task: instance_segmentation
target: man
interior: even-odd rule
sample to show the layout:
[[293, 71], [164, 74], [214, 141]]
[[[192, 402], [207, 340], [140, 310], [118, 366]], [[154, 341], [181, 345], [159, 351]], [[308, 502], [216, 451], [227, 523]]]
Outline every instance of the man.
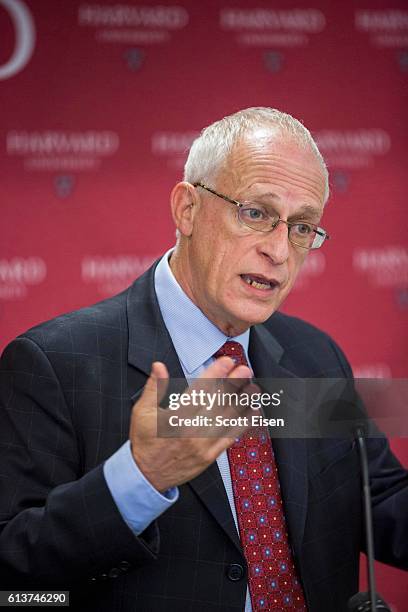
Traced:
[[[284, 610], [341, 611], [358, 588], [358, 559], [363, 543], [357, 451], [349, 440], [275, 439], [272, 445], [264, 430], [248, 444], [247, 434], [234, 441], [237, 430], [224, 430], [222, 437], [159, 437], [156, 430], [158, 380], [185, 376], [187, 381], [227, 378], [231, 384], [251, 378], [340, 378], [353, 376], [344, 355], [329, 337], [304, 322], [276, 312], [288, 294], [310, 249], [320, 247], [328, 235], [319, 225], [328, 195], [328, 178], [325, 164], [307, 129], [291, 116], [266, 107], [243, 110], [208, 127], [191, 147], [183, 179], [171, 192], [171, 208], [178, 235], [177, 245], [123, 293], [101, 303], [38, 326], [10, 343], [2, 359], [0, 443], [0, 569], [4, 588], [70, 588], [72, 604], [81, 610], [202, 611]], [[408, 568], [407, 474], [390, 452], [385, 439], [371, 439], [369, 450], [377, 558]], [[240, 497], [241, 474], [252, 493]], [[261, 471], [259, 480], [247, 472]]]

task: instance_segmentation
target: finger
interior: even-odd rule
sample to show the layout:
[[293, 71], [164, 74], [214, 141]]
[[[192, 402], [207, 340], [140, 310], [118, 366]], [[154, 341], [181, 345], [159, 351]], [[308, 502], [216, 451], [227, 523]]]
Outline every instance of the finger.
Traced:
[[228, 379], [251, 379], [253, 376], [253, 372], [248, 366], [242, 365], [240, 365], [236, 367], [228, 374]]
[[213, 362], [196, 381], [190, 388], [200, 388], [204, 390], [210, 390], [215, 385], [219, 384], [220, 379], [229, 380], [232, 378], [237, 379], [250, 379], [253, 375], [252, 370], [246, 366], [236, 366], [235, 362], [231, 357], [223, 356]]
[[[192, 392], [194, 391], [203, 392], [204, 395], [200, 395], [201, 401], [200, 405], [189, 406], [190, 413], [198, 413], [205, 409], [207, 400], [205, 394], [209, 393], [213, 396], [218, 391], [222, 392], [227, 382], [231, 385], [234, 380], [233, 388], [239, 392], [240, 388], [247, 383], [253, 374], [250, 368], [246, 366], [237, 366], [234, 360], [229, 357], [225, 356], [216, 360], [205, 370], [203, 374], [199, 377], [189, 386], [188, 391]], [[214, 403], [209, 406], [216, 407]]]
[[230, 372], [230, 373], [224, 381], [224, 386], [226, 390], [233, 390], [237, 392], [241, 392], [244, 386], [251, 382], [253, 374], [252, 370], [248, 366], [240, 365]]
[[[143, 391], [142, 398], [150, 404], [155, 406], [159, 404], [163, 398], [168, 387], [169, 375], [166, 366], [161, 362], [153, 362], [150, 375], [146, 383]], [[157, 383], [161, 380], [160, 384]]]
[[215, 360], [204, 372], [199, 378], [202, 380], [209, 379], [223, 378], [228, 376], [234, 369], [236, 365], [233, 359], [227, 356], [223, 356]]
[[[213, 392], [219, 384], [219, 381], [225, 379], [228, 375], [236, 366], [234, 360], [226, 356], [220, 358], [215, 361], [190, 385], [189, 386], [187, 391], [194, 391]], [[199, 411], [206, 406], [200, 406], [195, 411]]]
[[249, 381], [249, 384], [243, 384], [239, 390], [233, 395], [228, 395], [228, 400], [232, 398], [232, 401], [225, 401], [217, 412], [224, 420], [225, 426], [219, 430], [221, 436], [231, 437], [238, 433], [239, 434], [240, 429], [234, 429], [235, 425], [230, 425], [238, 420], [237, 427], [245, 426], [245, 423], [251, 424], [254, 411], [258, 411], [258, 408], [253, 408], [252, 400], [254, 395], [256, 400], [259, 396], [260, 388], [254, 383]]

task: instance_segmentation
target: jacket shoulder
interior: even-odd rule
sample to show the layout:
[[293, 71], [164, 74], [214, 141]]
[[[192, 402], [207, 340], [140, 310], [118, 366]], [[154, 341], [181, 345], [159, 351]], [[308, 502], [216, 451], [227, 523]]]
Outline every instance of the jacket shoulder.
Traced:
[[41, 323], [31, 328], [17, 337], [16, 341], [24, 338], [29, 339], [46, 351], [63, 350], [79, 352], [86, 347], [88, 351], [90, 343], [94, 344], [101, 337], [105, 343], [107, 338], [123, 333], [127, 328], [126, 304], [129, 288], [121, 293], [90, 306], [85, 307], [63, 314], [52, 319]]

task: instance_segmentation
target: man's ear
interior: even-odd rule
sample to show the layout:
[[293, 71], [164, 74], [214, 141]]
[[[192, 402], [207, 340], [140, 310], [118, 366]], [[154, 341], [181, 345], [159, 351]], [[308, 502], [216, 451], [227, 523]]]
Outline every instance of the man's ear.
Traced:
[[195, 211], [198, 204], [198, 196], [195, 188], [190, 183], [183, 181], [176, 184], [173, 189], [170, 197], [173, 220], [180, 233], [185, 236], [190, 236], [193, 230]]

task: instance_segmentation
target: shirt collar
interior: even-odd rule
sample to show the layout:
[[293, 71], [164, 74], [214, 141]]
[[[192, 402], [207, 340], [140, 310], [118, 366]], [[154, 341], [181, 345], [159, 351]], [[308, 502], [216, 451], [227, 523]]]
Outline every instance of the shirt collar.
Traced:
[[169, 249], [162, 258], [156, 268], [154, 280], [156, 294], [163, 319], [183, 368], [187, 374], [191, 374], [213, 356], [220, 347], [229, 339], [241, 343], [248, 358], [249, 329], [242, 334], [233, 338], [228, 337], [216, 327], [190, 299], [177, 282], [169, 265], [169, 258], [174, 249]]

